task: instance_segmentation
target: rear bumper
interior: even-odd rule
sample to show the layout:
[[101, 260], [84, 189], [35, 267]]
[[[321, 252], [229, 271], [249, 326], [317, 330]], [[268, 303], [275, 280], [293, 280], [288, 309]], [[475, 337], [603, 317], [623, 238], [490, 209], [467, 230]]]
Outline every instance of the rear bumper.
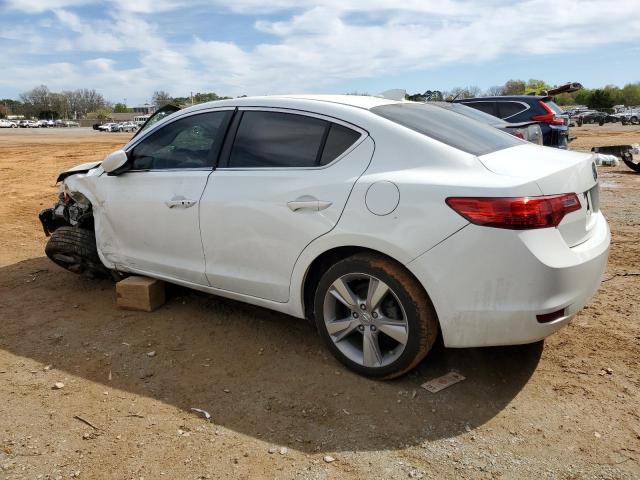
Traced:
[[542, 127], [543, 131], [544, 145], [562, 149], [567, 149], [569, 141], [569, 126], [561, 126], [551, 125], [545, 124], [545, 127]]
[[[439, 319], [445, 345], [449, 347], [471, 347], [522, 344], [541, 340], [564, 326], [590, 299], [598, 288], [607, 262], [610, 239], [609, 226], [600, 212], [590, 240], [570, 249], [556, 228], [552, 228], [520, 232], [469, 225], [445, 241], [406, 265], [422, 283], [432, 299]], [[563, 310], [561, 318], [547, 323], [539, 323], [535, 316]]]

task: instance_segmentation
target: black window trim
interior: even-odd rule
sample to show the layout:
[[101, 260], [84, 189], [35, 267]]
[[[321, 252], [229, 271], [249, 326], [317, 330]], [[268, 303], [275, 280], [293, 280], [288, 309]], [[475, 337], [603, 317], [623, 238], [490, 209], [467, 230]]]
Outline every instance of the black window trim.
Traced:
[[209, 166], [200, 168], [178, 168], [156, 169], [132, 169], [124, 171], [122, 174], [143, 172], [148, 173], [153, 173], [197, 171], [203, 171], [210, 172], [216, 169], [220, 154], [226, 141], [226, 137], [235, 118], [238, 107], [224, 106], [226, 107], [211, 108], [186, 112], [173, 118], [165, 123], [164, 119], [140, 137], [132, 138], [131, 143], [125, 146], [125, 152], [129, 157], [134, 148], [159, 130], [179, 120], [192, 116], [220, 112], [229, 112], [230, 114], [225, 123], [221, 127], [221, 131], [218, 133], [220, 141], [215, 152], [212, 148], [209, 152]]
[[[255, 106], [243, 106], [237, 108], [237, 111], [232, 120], [220, 153], [216, 169], [228, 171], [284, 171], [307, 170], [319, 170], [331, 167], [351, 152], [369, 136], [368, 132], [362, 128], [340, 119], [310, 111], [279, 107]], [[310, 117], [319, 119], [328, 122], [319, 148], [316, 164], [321, 158], [329, 131], [332, 123], [338, 124], [355, 131], [361, 136], [348, 148], [340, 155], [325, 165], [318, 165], [306, 167], [230, 167], [229, 164], [231, 149], [233, 145], [242, 116], [245, 111], [257, 111], [279, 113], [285, 113]]]

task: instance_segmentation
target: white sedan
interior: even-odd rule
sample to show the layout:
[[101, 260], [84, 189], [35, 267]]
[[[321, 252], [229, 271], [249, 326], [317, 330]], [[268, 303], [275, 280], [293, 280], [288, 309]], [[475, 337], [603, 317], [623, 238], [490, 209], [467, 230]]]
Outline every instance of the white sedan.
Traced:
[[243, 98], [206, 103], [151, 119], [130, 142], [101, 162], [82, 165], [60, 175], [62, 190], [58, 204], [40, 215], [46, 234], [52, 233], [45, 252], [55, 262], [74, 272], [89, 274], [141, 274], [313, 320], [332, 353], [349, 368], [371, 377], [391, 378], [413, 369], [427, 354], [439, 335], [448, 348], [533, 343], [564, 327], [597, 290], [608, 257], [610, 230], [599, 207], [597, 170], [591, 155], [537, 146], [450, 111], [427, 104], [360, 96], [282, 96]]
[[15, 122], [4, 119], [0, 119], [0, 128], [17, 128], [17, 124]]

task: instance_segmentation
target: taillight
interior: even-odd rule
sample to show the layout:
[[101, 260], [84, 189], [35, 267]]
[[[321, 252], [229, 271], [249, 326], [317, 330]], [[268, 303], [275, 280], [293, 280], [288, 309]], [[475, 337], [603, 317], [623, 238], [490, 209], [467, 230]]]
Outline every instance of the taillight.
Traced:
[[556, 195], [525, 197], [447, 197], [446, 202], [452, 209], [472, 223], [478, 225], [499, 228], [519, 230], [556, 227], [566, 214], [580, 209], [581, 205], [576, 193], [569, 193]]
[[548, 113], [536, 115], [531, 116], [531, 120], [537, 121], [554, 125], [564, 125], [565, 123], [564, 119], [555, 117], [555, 112], [543, 101], [539, 101], [540, 106]]
[[525, 137], [522, 130], [510, 130], [509, 133], [514, 136], [516, 137], [524, 140], [525, 138]]

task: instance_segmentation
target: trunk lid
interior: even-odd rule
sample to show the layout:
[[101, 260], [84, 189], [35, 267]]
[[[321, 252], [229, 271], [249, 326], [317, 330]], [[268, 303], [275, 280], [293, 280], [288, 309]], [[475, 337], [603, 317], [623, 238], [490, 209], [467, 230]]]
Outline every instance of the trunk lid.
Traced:
[[576, 192], [581, 204], [581, 209], [566, 215], [558, 227], [557, 227], [569, 247], [575, 246], [589, 239], [596, 222], [599, 211], [599, 191], [596, 168], [593, 155], [588, 153], [572, 152], [529, 144], [505, 149], [478, 157], [485, 167], [496, 174], [525, 179], [536, 182], [541, 191], [541, 195], [550, 195]]

